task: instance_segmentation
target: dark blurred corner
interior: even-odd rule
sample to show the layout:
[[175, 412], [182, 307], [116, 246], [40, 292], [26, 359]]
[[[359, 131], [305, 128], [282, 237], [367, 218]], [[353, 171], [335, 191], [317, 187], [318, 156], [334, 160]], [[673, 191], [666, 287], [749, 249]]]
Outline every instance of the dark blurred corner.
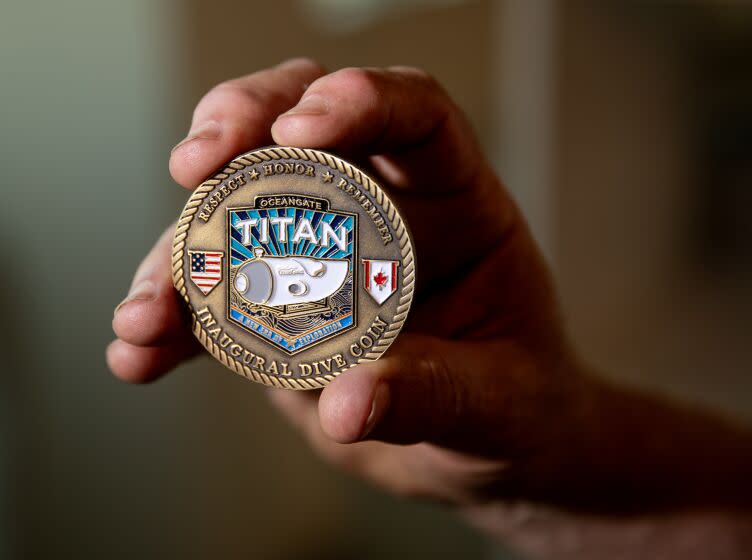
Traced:
[[752, 99], [749, 94], [752, 81], [752, 8], [747, 2], [575, 2], [560, 12], [557, 73], [555, 164], [554, 262], [570, 325], [584, 354], [608, 374], [752, 418], [752, 387], [748, 376], [752, 362], [750, 273], [752, 241], [749, 230]]
[[299, 438], [268, 407], [263, 392], [203, 358], [150, 387], [129, 387], [109, 377], [103, 359], [112, 309], [125, 292], [137, 262], [182, 206], [187, 193], [174, 185], [165, 170], [170, 147], [186, 132], [192, 107], [212, 84], [298, 55], [314, 56], [328, 66], [413, 64], [433, 72], [469, 114], [485, 148], [519, 200], [555, 269], [571, 330], [586, 357], [611, 376], [698, 401], [752, 419], [750, 322], [752, 245], [750, 225], [752, 99], [750, 88], [752, 9], [740, 2], [481, 0], [335, 0], [235, 1], [163, 0], [46, 2], [7, 0], [0, 14], [0, 175], [3, 254], [0, 393], [0, 558], [232, 558], [295, 559], [338, 558], [506, 558], [440, 508], [405, 503], [385, 496], [318, 463]]

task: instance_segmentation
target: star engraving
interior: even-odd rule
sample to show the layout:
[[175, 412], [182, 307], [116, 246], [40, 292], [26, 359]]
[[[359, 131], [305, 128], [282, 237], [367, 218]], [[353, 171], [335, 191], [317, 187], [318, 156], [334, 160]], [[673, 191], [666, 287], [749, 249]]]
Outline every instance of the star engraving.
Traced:
[[334, 175], [327, 170], [322, 176], [323, 180], [328, 183], [332, 182]]
[[256, 169], [252, 169], [249, 174], [250, 179], [253, 180], [257, 180], [259, 176], [258, 170], [257, 172]]

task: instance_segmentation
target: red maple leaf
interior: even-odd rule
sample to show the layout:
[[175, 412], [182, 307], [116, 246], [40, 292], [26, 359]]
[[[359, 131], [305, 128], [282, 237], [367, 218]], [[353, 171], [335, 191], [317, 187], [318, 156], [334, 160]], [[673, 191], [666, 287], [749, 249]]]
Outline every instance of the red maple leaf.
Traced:
[[381, 288], [385, 287], [386, 283], [387, 283], [388, 277], [384, 275], [383, 271], [379, 271], [378, 274], [373, 277], [374, 280], [377, 285]]

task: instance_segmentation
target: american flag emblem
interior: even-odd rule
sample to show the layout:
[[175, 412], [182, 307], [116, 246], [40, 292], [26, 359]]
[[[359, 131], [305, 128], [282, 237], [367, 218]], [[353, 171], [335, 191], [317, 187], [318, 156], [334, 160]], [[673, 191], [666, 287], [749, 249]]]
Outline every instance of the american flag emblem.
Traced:
[[201, 291], [204, 295], [208, 295], [211, 291], [221, 280], [221, 264], [223, 252], [199, 251], [189, 251], [190, 259], [190, 278]]

